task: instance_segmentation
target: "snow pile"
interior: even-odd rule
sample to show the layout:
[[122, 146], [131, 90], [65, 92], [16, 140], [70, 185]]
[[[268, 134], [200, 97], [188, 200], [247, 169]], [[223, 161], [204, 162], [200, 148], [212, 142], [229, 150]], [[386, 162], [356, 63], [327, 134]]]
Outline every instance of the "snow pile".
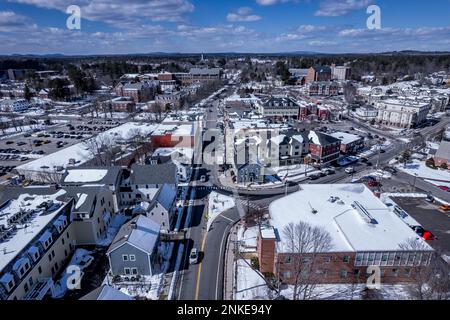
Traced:
[[235, 206], [235, 202], [233, 198], [220, 194], [216, 192], [211, 192], [208, 198], [208, 215], [207, 230], [209, 230], [211, 225], [217, 216], [229, 209], [233, 208]]

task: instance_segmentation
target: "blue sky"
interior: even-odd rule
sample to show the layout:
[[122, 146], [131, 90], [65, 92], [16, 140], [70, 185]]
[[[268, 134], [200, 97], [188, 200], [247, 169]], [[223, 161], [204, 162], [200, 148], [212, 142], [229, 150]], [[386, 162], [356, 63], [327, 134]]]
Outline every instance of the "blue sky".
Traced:
[[[262, 53], [296, 51], [311, 51], [329, 53], [358, 53], [400, 50], [450, 51], [450, 0], [253, 0], [68, 0], [0, 0], [0, 54], [27, 53], [41, 54], [50, 53], [75, 54], [113, 54], [159, 52], [257, 52]], [[66, 8], [70, 5], [78, 5], [81, 9], [81, 30], [70, 30], [66, 28]], [[367, 17], [366, 8], [372, 4], [378, 5], [381, 10], [381, 30], [369, 30], [366, 25]]]

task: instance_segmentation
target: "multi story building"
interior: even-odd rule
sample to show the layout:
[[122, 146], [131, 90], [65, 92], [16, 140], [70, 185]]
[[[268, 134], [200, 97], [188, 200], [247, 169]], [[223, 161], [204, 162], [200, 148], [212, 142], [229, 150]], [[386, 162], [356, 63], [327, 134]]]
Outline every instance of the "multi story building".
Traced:
[[129, 97], [133, 99], [135, 103], [142, 102], [147, 102], [153, 98], [157, 90], [157, 82], [153, 81], [142, 81], [140, 82], [134, 82], [136, 83], [128, 82], [120, 82], [115, 88], [116, 94], [122, 97]]
[[[283, 283], [294, 284], [295, 274], [300, 270], [309, 270], [307, 277], [314, 277], [315, 283], [363, 283], [368, 279], [368, 266], [376, 266], [380, 268], [381, 279], [382, 283], [394, 283], [410, 281], [412, 275], [420, 269], [429, 265], [434, 250], [363, 184], [346, 184], [312, 185], [304, 184], [300, 191], [273, 202], [269, 208], [271, 224], [260, 229], [257, 241], [260, 271], [276, 274]], [[306, 244], [307, 240], [301, 240], [296, 249], [289, 245], [291, 240], [284, 231], [291, 222], [295, 224], [301, 222], [312, 228], [318, 228], [326, 241], [314, 240], [318, 242]], [[307, 233], [306, 228], [302, 232]]]
[[327, 82], [315, 82], [317, 81], [308, 83], [308, 94], [311, 96], [335, 96], [339, 94], [339, 87], [337, 83], [329, 81]]
[[318, 163], [329, 163], [338, 160], [340, 156], [340, 149], [341, 141], [335, 137], [316, 131], [311, 131], [308, 133], [309, 147], [309, 151], [312, 161]]
[[262, 116], [272, 118], [297, 118], [299, 111], [299, 104], [291, 98], [287, 97], [272, 97], [262, 104], [259, 105], [259, 112]]
[[346, 66], [337, 66], [334, 64], [333, 63], [331, 67], [332, 73], [332, 79], [334, 79], [340, 81], [345, 81], [350, 79], [351, 77], [351, 68]]
[[41, 299], [45, 296], [52, 293], [54, 279], [66, 265], [77, 245], [88, 245], [97, 244], [106, 238], [106, 231], [114, 215], [112, 193], [107, 187], [67, 187], [59, 189], [52, 187], [30, 188], [25, 189], [13, 187], [2, 188], [0, 195], [0, 299]]
[[390, 99], [379, 101], [376, 105], [378, 109], [378, 114], [376, 121], [381, 124], [393, 127], [406, 128], [413, 128], [425, 122], [431, 106], [427, 103]]
[[352, 134], [344, 132], [333, 132], [335, 133], [330, 133], [329, 135], [335, 138], [340, 140], [341, 142], [340, 148], [342, 153], [347, 154], [355, 154], [360, 151], [364, 148], [364, 138], [357, 135]]
[[328, 66], [321, 66], [317, 67], [311, 67], [308, 72], [308, 74], [306, 78], [306, 83], [317, 81], [330, 81], [332, 77], [332, 72], [330, 67]]

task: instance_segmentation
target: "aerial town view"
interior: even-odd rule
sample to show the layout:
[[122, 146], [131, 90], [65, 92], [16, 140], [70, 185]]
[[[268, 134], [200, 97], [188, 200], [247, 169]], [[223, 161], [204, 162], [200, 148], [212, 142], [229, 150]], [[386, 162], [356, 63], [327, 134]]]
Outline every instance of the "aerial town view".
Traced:
[[[415, 1], [397, 0], [225, 0], [129, 0], [0, 0], [0, 301], [0, 308], [10, 300], [70, 301], [97, 300], [146, 300], [146, 304], [173, 303], [173, 314], [206, 318], [216, 315], [270, 315], [278, 303], [286, 304], [307, 300], [409, 300], [450, 300], [450, 2], [446, 0]], [[194, 301], [223, 301], [219, 310], [202, 305]], [[244, 308], [236, 308], [238, 301], [248, 301]]]

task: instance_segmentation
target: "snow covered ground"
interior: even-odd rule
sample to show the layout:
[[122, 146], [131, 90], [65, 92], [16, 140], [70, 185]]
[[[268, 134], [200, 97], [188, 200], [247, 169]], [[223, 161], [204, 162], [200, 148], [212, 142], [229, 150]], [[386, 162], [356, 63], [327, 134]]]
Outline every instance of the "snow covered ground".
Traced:
[[237, 270], [237, 278], [235, 300], [264, 300], [269, 298], [270, 291], [267, 286], [264, 280], [257, 271], [253, 270], [250, 266], [250, 260], [246, 260], [246, 262], [242, 259], [240, 259], [235, 262], [235, 270]]
[[160, 273], [153, 276], [142, 276], [139, 282], [123, 282], [119, 284], [113, 284], [114, 287], [124, 293], [135, 298], [142, 298], [152, 300], [158, 300], [162, 290], [164, 283], [164, 274]]
[[121, 214], [117, 214], [112, 220], [112, 221], [107, 230], [106, 234], [106, 238], [97, 243], [97, 245], [102, 246], [109, 246], [112, 242], [114, 239], [120, 228], [126, 221], [130, 219], [130, 218], [125, 216]]
[[258, 226], [247, 228], [242, 225], [240, 225], [237, 232], [237, 238], [239, 242], [240, 246], [239, 250], [241, 251], [239, 252], [256, 252], [257, 244]]
[[301, 176], [305, 176], [305, 171], [306, 173], [319, 172], [313, 167], [308, 165], [300, 164], [298, 165], [287, 166], [281, 167], [274, 167], [273, 169], [277, 174], [280, 179], [284, 179], [287, 175], [288, 179], [293, 177], [297, 178]]
[[398, 164], [396, 167], [397, 169], [414, 176], [417, 174], [417, 177], [432, 180], [442, 180], [450, 182], [450, 171], [438, 168], [439, 169], [433, 169], [426, 166], [425, 163], [417, 160], [413, 160], [413, 162], [409, 164], [403, 165], [405, 164]]
[[220, 194], [216, 192], [211, 192], [208, 199], [208, 215], [207, 230], [209, 230], [211, 225], [212, 224], [216, 217], [225, 211], [235, 206], [235, 202], [233, 198]]
[[[87, 268], [90, 263], [86, 263], [86, 261], [91, 261], [92, 263], [93, 257], [89, 254], [93, 253], [84, 249], [76, 249], [72, 258], [67, 267], [78, 266], [82, 272], [86, 268]], [[70, 272], [64, 271], [60, 279], [56, 281], [54, 285], [53, 298], [62, 298], [67, 293], [68, 289], [68, 283], [69, 277], [73, 277], [73, 270], [67, 270]]]
[[[245, 262], [242, 258], [235, 263], [235, 270], [237, 270], [237, 278], [235, 300], [266, 300], [276, 298], [276, 292], [271, 290], [267, 287], [266, 283], [259, 273], [250, 267], [250, 261]], [[345, 284], [323, 284], [316, 287], [311, 295], [311, 299], [319, 300], [361, 300], [363, 297], [362, 293], [365, 287], [364, 284], [357, 285]], [[384, 300], [406, 300], [411, 299], [408, 293], [407, 286], [400, 284], [395, 285], [382, 285], [379, 292]], [[288, 299], [293, 299], [293, 285], [286, 285], [281, 287], [281, 295]]]

